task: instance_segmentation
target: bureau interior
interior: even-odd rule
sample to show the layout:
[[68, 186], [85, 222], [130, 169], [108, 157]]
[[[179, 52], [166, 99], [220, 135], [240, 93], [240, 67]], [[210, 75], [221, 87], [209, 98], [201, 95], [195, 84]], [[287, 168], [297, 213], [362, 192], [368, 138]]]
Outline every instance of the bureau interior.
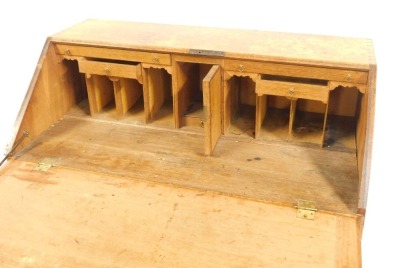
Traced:
[[[261, 200], [294, 205], [297, 199], [315, 200], [319, 208], [344, 213], [356, 213], [358, 204], [360, 165], [363, 153], [359, 146], [363, 141], [362, 130], [366, 112], [364, 94], [354, 87], [339, 86], [329, 91], [329, 101], [325, 103], [315, 99], [298, 98], [294, 110], [290, 96], [261, 92], [259, 83], [289, 82], [262, 74], [258, 77], [235, 75], [224, 81], [223, 65], [180, 61], [169, 67], [93, 59], [67, 59], [49, 50], [48, 57], [41, 70], [17, 137], [25, 130], [31, 133], [20, 145], [23, 149], [17, 157], [27, 161], [52, 161], [54, 165], [58, 165], [156, 181], [181, 186], [225, 193]], [[202, 122], [205, 118], [203, 82], [217, 69], [223, 95], [221, 109], [214, 110], [222, 114], [224, 136], [220, 136], [211, 157], [204, 156], [204, 140], [207, 133], [202, 130]], [[128, 70], [135, 70], [135, 74], [116, 76], [111, 72], [121, 65], [128, 65]], [[324, 147], [319, 143], [325, 114], [326, 118]], [[87, 66], [95, 67], [99, 64], [112, 63], [109, 70], [103, 68], [86, 70]], [[307, 134], [319, 142], [295, 138], [301, 134]], [[293, 139], [288, 139], [288, 127], [292, 117]], [[290, 81], [314, 85], [314, 81]]]
[[[356, 151], [356, 136], [357, 119], [360, 114], [360, 104], [362, 93], [355, 87], [347, 87], [339, 86], [329, 91], [326, 100], [304, 96], [296, 98], [275, 92], [264, 94], [257, 93], [258, 81], [270, 81], [289, 82], [293, 84], [326, 86], [328, 81], [324, 80], [277, 76], [261, 74], [259, 80], [244, 76], [233, 76], [226, 80], [224, 88], [225, 99], [220, 112], [224, 115], [223, 122], [223, 131], [225, 135], [250, 137], [261, 141], [284, 142], [301, 145], [312, 146], [316, 145], [331, 149]], [[90, 60], [95, 63], [102, 63], [106, 62], [114, 64], [118, 67], [129, 64], [140, 68], [139, 75], [130, 78], [86, 73], [80, 61], [63, 59], [63, 63], [68, 70], [76, 99], [83, 112], [89, 112], [93, 116], [101, 117], [119, 121], [172, 127], [176, 126], [181, 127], [185, 126], [204, 127], [203, 80], [213, 65], [201, 63], [183, 62], [177, 62], [176, 74], [177, 78], [176, 100], [178, 109], [174, 111], [172, 82], [172, 75], [162, 68], [142, 67], [137, 63], [130, 63], [119, 61]], [[178, 112], [178, 123], [174, 117], [174, 112]]]
[[172, 81], [172, 75], [168, 73], [166, 69], [160, 68], [147, 67], [149, 68], [143, 68], [143, 80], [145, 96], [145, 122], [148, 123], [158, 124], [164, 126], [170, 127], [174, 127], [173, 104]]
[[[323, 96], [314, 96], [312, 91], [307, 95], [298, 97], [292, 96], [285, 91], [275, 90], [272, 83], [269, 94], [260, 94], [256, 92], [259, 81], [276, 81], [293, 85], [320, 86], [327, 88], [328, 81], [324, 80], [278, 76], [262, 74], [259, 79], [253, 79], [248, 76], [233, 76], [226, 81], [225, 90], [225, 118], [224, 122], [225, 135], [240, 136], [248, 136], [263, 141], [285, 142], [299, 145], [312, 146], [316, 145], [330, 149], [347, 150], [356, 151], [356, 141], [355, 137], [357, 121], [360, 113], [360, 106], [361, 94], [356, 87], [346, 87], [339, 86], [332, 90], [325, 89], [327, 93]], [[318, 88], [314, 89], [317, 93]]]
[[317, 144], [322, 147], [326, 147], [340, 149], [356, 149], [355, 141], [356, 119], [359, 113], [359, 93], [357, 89], [353, 87], [351, 88], [337, 87], [332, 90], [328, 88], [329, 81], [325, 80], [271, 75], [262, 74], [257, 82], [257, 90], [259, 85], [258, 83], [267, 82], [269, 87], [267, 91], [259, 90], [257, 97], [257, 110], [259, 120], [258, 125], [256, 121], [256, 137], [274, 140], [279, 140], [304, 144]]
[[226, 118], [224, 127], [226, 135], [241, 135], [255, 138], [256, 103], [255, 83], [250, 77], [234, 76], [228, 79], [225, 87], [226, 93], [225, 93], [227, 102], [225, 105], [225, 114]]
[[177, 102], [179, 117], [179, 126], [187, 126], [202, 127], [205, 120], [204, 110], [203, 108], [204, 104], [203, 91], [203, 80], [210, 70], [212, 66], [211, 64], [184, 62], [177, 62], [177, 96], [178, 94]]
[[[88, 113], [92, 116], [100, 118], [140, 124], [158, 124], [162, 126], [170, 127], [174, 127], [173, 115], [172, 92], [172, 77], [165, 69], [148, 67], [143, 69], [140, 64], [133, 62], [115, 61], [100, 59], [86, 59], [84, 60], [63, 60], [63, 64], [68, 68], [70, 74], [69, 79], [73, 82], [76, 98], [82, 113]], [[128, 73], [131, 69], [124, 73], [124, 68], [130, 68], [135, 67], [133, 70], [134, 74]], [[89, 61], [92, 68], [85, 66]], [[105, 72], [100, 68], [105, 68]]]

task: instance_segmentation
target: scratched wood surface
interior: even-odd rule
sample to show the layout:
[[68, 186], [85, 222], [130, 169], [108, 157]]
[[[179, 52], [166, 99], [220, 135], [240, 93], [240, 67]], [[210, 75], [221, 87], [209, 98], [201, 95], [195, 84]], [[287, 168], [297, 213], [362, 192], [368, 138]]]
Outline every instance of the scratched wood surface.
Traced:
[[0, 170], [0, 266], [7, 267], [234, 267], [361, 267], [358, 225], [358, 217], [318, 213], [315, 221], [298, 219], [294, 208], [284, 207], [202, 191], [173, 187], [136, 179], [128, 179], [104, 174], [101, 164], [96, 171], [54, 166], [45, 172], [35, 171], [36, 163], [14, 160]]
[[46, 131], [18, 155], [19, 159], [32, 162], [49, 161], [56, 165], [92, 171], [97, 171], [129, 178], [137, 178], [191, 188], [224, 193], [229, 195], [295, 206], [298, 198], [316, 201], [319, 209], [340, 213], [355, 214], [357, 209], [357, 197], [358, 178], [356, 156], [354, 152], [341, 151], [326, 149], [322, 150], [318, 147], [293, 146], [285, 142], [280, 143], [276, 141], [267, 142], [244, 136], [222, 136], [211, 157], [204, 157], [204, 136], [203, 129], [186, 127], [181, 129], [165, 128], [156, 121], [148, 125], [139, 122], [134, 118], [116, 121], [113, 112], [102, 112], [93, 118], [82, 110], [75, 108], [64, 119]]
[[369, 70], [369, 64], [373, 54], [372, 42], [368, 39], [338, 37], [259, 31], [187, 26], [130, 22], [99, 20], [88, 20], [50, 37], [53, 41], [110, 47], [114, 47], [173, 53], [188, 53], [192, 48], [199, 55], [202, 50], [223, 52], [226, 57], [232, 58], [264, 60], [316, 65], [322, 65], [326, 67], [351, 68]]

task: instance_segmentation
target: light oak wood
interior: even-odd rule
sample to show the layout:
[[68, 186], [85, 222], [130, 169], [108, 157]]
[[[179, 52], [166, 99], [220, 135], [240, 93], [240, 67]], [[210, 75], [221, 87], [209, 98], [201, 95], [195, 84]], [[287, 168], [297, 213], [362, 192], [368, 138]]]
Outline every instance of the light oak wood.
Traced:
[[202, 57], [197, 57], [181, 55], [175, 55], [172, 57], [173, 61], [173, 70], [175, 70], [173, 78], [174, 111], [176, 126], [179, 128], [183, 126], [203, 126], [204, 115], [199, 109], [203, 110], [201, 106], [203, 104], [203, 100], [199, 99], [203, 97], [202, 88], [202, 82], [204, 78], [213, 65], [219, 65], [222, 63], [221, 59]]
[[[358, 88], [348, 88], [338, 87], [330, 91], [329, 96], [329, 109], [328, 111], [329, 115], [336, 115], [349, 117], [353, 117], [353, 118], [357, 117], [357, 104], [361, 95], [357, 89]], [[320, 112], [324, 110], [323, 103], [317, 103], [322, 106], [317, 110], [312, 110], [310, 106], [308, 107], [300, 107], [298, 108], [305, 111]], [[313, 103], [316, 104], [316, 102]]]
[[205, 137], [205, 155], [211, 155], [213, 151], [216, 146], [219, 139], [222, 134], [222, 74], [221, 67], [217, 65], [213, 65], [203, 80], [203, 99], [205, 115], [206, 122], [204, 123]]
[[[297, 100], [300, 98], [308, 100], [319, 101], [325, 104], [324, 116], [321, 134], [321, 138], [317, 141], [323, 148], [325, 137], [325, 131], [327, 120], [329, 95], [330, 91], [328, 85], [318, 85], [321, 81], [316, 81], [317, 84], [313, 83], [305, 84], [307, 83], [292, 82], [271, 80], [257, 79], [256, 82], [256, 92], [258, 96], [273, 95], [282, 96], [288, 98], [290, 101], [290, 105], [288, 131], [288, 140], [292, 140], [293, 136], [293, 129], [297, 107]], [[263, 120], [256, 118], [256, 137], [260, 136], [260, 131]], [[256, 113], [262, 113], [258, 116], [264, 118], [266, 110], [262, 110], [258, 108]], [[266, 103], [262, 105], [265, 107]]]
[[111, 77], [110, 79], [113, 83], [115, 102], [117, 117], [121, 117], [125, 115], [132, 106], [136, 104], [136, 103], [143, 95], [143, 91], [142, 86], [135, 80], [131, 79], [119, 78]]
[[[56, 44], [56, 52], [67, 58], [75, 58], [90, 57], [120, 60], [141, 61], [148, 64], [168, 64], [170, 59], [174, 57], [182, 57], [184, 61], [196, 62], [219, 63], [228, 73], [230, 68], [235, 72], [249, 73], [248, 70], [256, 72], [284, 75], [289, 75], [309, 78], [330, 79], [329, 83], [344, 88], [355, 86], [359, 89], [361, 93], [370, 91], [371, 98], [358, 96], [353, 94], [350, 101], [346, 94], [339, 94], [340, 98], [334, 96], [330, 98], [334, 103], [335, 99], [345, 100], [350, 105], [329, 105], [329, 112], [333, 111], [339, 113], [358, 117], [357, 139], [358, 149], [362, 156], [359, 157], [360, 181], [367, 172], [363, 159], [371, 153], [364, 151], [366, 144], [371, 148], [370, 141], [364, 137], [372, 135], [371, 116], [365, 116], [374, 110], [367, 109], [368, 105], [361, 105], [361, 112], [356, 114], [354, 109], [338, 112], [337, 107], [355, 107], [354, 102], [360, 99], [362, 103], [373, 104], [374, 100], [375, 80], [373, 70], [370, 74], [369, 69], [374, 70], [375, 62], [371, 40], [361, 39], [282, 34], [263, 32], [224, 30], [225, 34], [218, 35], [222, 29], [198, 28], [196, 34], [200, 39], [213, 34], [234, 40], [237, 33], [241, 32], [241, 41], [246, 36], [252, 36], [264, 41], [269, 40], [263, 48], [259, 47], [255, 51], [245, 45], [240, 48], [243, 53], [238, 53], [235, 47], [239, 42], [222, 42], [225, 49], [222, 54], [211, 54], [222, 50], [199, 47], [193, 50], [188, 44], [188, 31], [193, 32], [193, 28], [178, 26], [169, 26], [116, 22], [88, 21], [48, 39]], [[25, 113], [30, 97], [36, 86], [37, 76], [35, 76], [17, 122], [17, 131], [14, 140], [22, 133], [22, 117], [32, 114], [39, 114], [37, 110]], [[158, 28], [157, 33], [163, 32], [174, 31], [176, 35], [157, 35], [148, 39], [149, 43], [154, 42], [151, 48], [145, 44], [141, 43], [140, 38], [133, 38], [128, 41], [127, 36], [145, 35], [143, 29], [153, 29]], [[175, 125], [180, 128], [181, 112], [185, 110], [185, 100], [178, 101], [174, 90], [174, 109]], [[318, 106], [310, 106], [305, 102], [300, 102], [299, 110], [305, 107], [311, 111], [319, 111], [324, 109]], [[171, 36], [177, 40], [184, 35], [178, 46], [176, 43], [165, 46]], [[303, 53], [305, 44], [312, 46], [313, 55]], [[76, 91], [76, 83], [72, 82], [74, 88], [67, 93], [73, 92], [81, 98], [81, 90]], [[42, 131], [45, 127], [38, 131], [34, 131], [31, 125], [33, 137]], [[103, 35], [99, 37], [95, 30], [101, 28]], [[228, 126], [229, 118], [224, 116], [224, 126]], [[126, 30], [125, 36], [120, 35], [118, 29]], [[21, 148], [27, 144], [32, 138], [30, 138], [21, 144]], [[72, 74], [66, 73], [67, 80], [71, 80]], [[363, 88], [368, 77], [368, 89]], [[161, 61], [157, 57], [154, 53], [161, 54]], [[66, 99], [74, 99], [71, 93]], [[251, 77], [257, 76], [257, 73], [250, 73]], [[47, 103], [57, 103], [52, 100], [47, 100]], [[167, 49], [169, 53], [158, 53]], [[196, 56], [186, 56], [195, 52]], [[131, 27], [137, 24], [144, 27]], [[177, 89], [175, 77], [173, 83]], [[75, 104], [76, 100], [71, 103], [68, 107]], [[74, 68], [68, 67], [69, 72]], [[291, 46], [284, 46], [290, 42]], [[185, 45], [189, 49], [182, 49]], [[337, 92], [346, 92], [344, 89]], [[319, 60], [313, 57], [317, 55]], [[177, 109], [182, 105], [183, 109]], [[360, 196], [366, 195], [360, 192]], [[121, 38], [110, 38], [117, 36]], [[157, 45], [163, 43], [162, 47]], [[276, 46], [279, 40], [280, 45]], [[140, 48], [135, 46], [140, 44]], [[179, 53], [171, 56], [170, 54]]]
[[360, 182], [359, 195], [359, 210], [365, 213], [365, 210], [367, 203], [369, 180], [370, 167], [371, 163], [374, 120], [375, 105], [376, 75], [376, 66], [374, 56], [371, 54], [370, 76], [369, 74], [368, 89], [367, 93], [363, 95], [361, 101], [360, 114], [357, 123], [356, 141], [360, 156], [358, 157], [359, 177]]
[[267, 113], [266, 113], [268, 108], [267, 101], [267, 95], [260, 95], [262, 96], [257, 96], [256, 103], [256, 113], [255, 132], [255, 137], [256, 139], [260, 137], [260, 129], [265, 119]]
[[97, 61], [79, 60], [79, 68], [80, 72], [85, 73], [91, 74], [108, 76], [115, 77], [129, 78], [134, 79], [138, 79], [137, 69], [141, 70], [141, 67], [136, 65], [121, 64]]
[[56, 55], [54, 49], [54, 45], [48, 39], [44, 46], [30, 84], [16, 120], [14, 130], [14, 136], [9, 144], [13, 145], [15, 141], [22, 136], [24, 131], [29, 132], [29, 136], [22, 141], [17, 150], [22, 149], [50, 126], [55, 123], [73, 106], [82, 98], [81, 90], [80, 77], [75, 76], [78, 67], [63, 62], [62, 58]]
[[56, 54], [64, 55], [68, 57], [83, 57], [104, 59], [121, 60], [123, 61], [140, 62], [157, 64], [170, 65], [171, 63], [171, 58], [169, 54], [153, 53], [144, 52], [140, 51], [134, 51], [123, 49], [104, 48], [104, 46], [100, 47], [86, 46], [66, 44], [55, 44]]
[[166, 70], [162, 69], [155, 68], [148, 66], [145, 67], [147, 68], [143, 68], [144, 76], [144, 81], [143, 85], [145, 93], [145, 110], [147, 110], [146, 115], [146, 122], [149, 122], [154, 119], [159, 109], [163, 106], [165, 102], [172, 98], [172, 78], [170, 74]]
[[[222, 193], [232, 196], [240, 196], [251, 199], [271, 202], [294, 207], [298, 199], [315, 200], [320, 211], [343, 214], [355, 214], [357, 210], [357, 196], [358, 183], [357, 158], [353, 151], [331, 150], [323, 150], [318, 146], [311, 147], [291, 145], [286, 142], [271, 142], [246, 136], [221, 136], [212, 157], [204, 157], [204, 130], [200, 128], [197, 133], [186, 127], [179, 129], [167, 129], [158, 125], [135, 124], [133, 119], [116, 120], [112, 110], [103, 112], [94, 118], [83, 111], [81, 107], [74, 107], [70, 114], [52, 128], [45, 132], [24, 151], [16, 156], [20, 160], [37, 163], [43, 160], [59, 166], [98, 172], [100, 167], [102, 173], [157, 182], [191, 188]], [[108, 117], [104, 117], [107, 113], [111, 113]]]
[[[88, 92], [88, 96], [90, 107], [91, 115], [94, 115], [101, 111], [113, 99], [115, 99], [116, 112], [117, 116], [121, 118], [137, 101], [143, 94], [143, 90], [139, 82], [142, 82], [142, 69], [140, 64], [131, 65], [107, 62], [84, 60], [78, 60], [79, 67], [79, 71], [86, 74], [86, 85]], [[114, 95], [112, 92], [110, 84], [107, 80], [107, 76], [112, 81]]]
[[197, 76], [195, 70], [193, 70], [194, 65], [190, 65], [189, 63], [179, 63], [174, 61], [173, 65], [173, 69], [175, 74], [173, 77], [173, 99], [174, 107], [175, 127], [179, 128], [184, 125], [183, 118], [190, 104], [190, 88], [195, 88], [196, 84], [195, 85], [196, 79], [189, 79], [190, 76], [194, 78]]
[[[224, 219], [232, 220], [229, 230], [238, 224], [260, 220], [263, 227], [252, 226], [251, 230], [260, 230], [245, 250], [229, 247], [229, 242], [215, 248], [187, 222], [199, 222], [204, 217], [196, 217], [194, 202], [184, 203], [191, 209], [177, 231], [164, 232], [172, 237], [164, 249], [165, 262], [157, 258], [143, 258], [131, 265], [146, 266], [149, 262], [161, 266], [194, 266], [193, 259], [198, 260], [199, 266], [211, 266], [207, 260], [214, 259], [217, 267], [240, 263], [244, 266], [292, 266], [360, 267], [360, 240], [367, 199], [372, 144], [376, 77], [376, 67], [371, 40], [362, 39], [196, 27], [89, 20], [53, 36], [47, 40], [15, 126], [14, 142], [25, 130], [31, 134], [19, 146], [2, 176], [14, 181], [18, 179], [61, 180], [75, 176], [92, 178], [96, 182], [101, 178], [133, 181], [165, 188], [165, 192], [174, 190], [212, 194], [216, 197], [232, 198], [237, 204]], [[137, 234], [147, 233], [146, 240], [159, 233], [160, 226], [171, 224], [170, 218], [160, 217], [158, 221], [145, 221], [143, 232], [131, 231], [132, 236], [123, 241], [134, 254], [147, 247]], [[293, 220], [297, 199], [305, 199], [317, 202], [318, 209], [315, 221]], [[258, 215], [260, 210], [248, 211], [253, 217], [238, 219], [246, 209], [238, 206], [241, 202], [259, 204], [268, 216]], [[55, 165], [50, 172], [32, 171], [37, 162], [50, 162]], [[144, 191], [132, 192], [128, 195], [141, 203]], [[196, 253], [184, 255], [176, 254], [182, 248], [193, 248]], [[88, 253], [84, 258], [86, 266], [93, 266]], [[42, 260], [57, 266], [56, 257]], [[146, 218], [142, 208], [134, 205], [135, 211]], [[196, 247], [189, 243], [194, 240], [188, 234], [195, 234]], [[67, 204], [69, 199], [60, 199], [60, 204]], [[110, 233], [109, 240], [121, 233]], [[43, 196], [43, 200], [53, 200], [52, 196]], [[7, 248], [10, 256], [14, 253], [11, 246]], [[35, 222], [47, 222], [42, 216]], [[232, 262], [225, 257], [231, 251]], [[41, 252], [51, 252], [45, 245]], [[212, 204], [207, 196], [205, 206]], [[93, 252], [104, 252], [92, 246]], [[103, 258], [99, 265], [109, 264]], [[20, 236], [24, 233], [9, 229]], [[7, 258], [13, 266], [17, 262]], [[206, 226], [215, 226], [211, 220]], [[101, 224], [92, 226], [101, 230]], [[233, 235], [227, 230], [226, 238]], [[62, 256], [59, 252], [50, 256]], [[167, 209], [161, 206], [156, 211]]]
[[224, 68], [231, 71], [253, 73], [276, 75], [292, 77], [309, 78], [338, 81], [362, 84], [366, 84], [368, 79], [368, 72], [362, 71], [345, 70], [341, 69], [325, 68], [292, 64], [291, 65], [271, 62], [246, 61], [238, 60], [232, 60], [228, 59], [224, 61]]
[[[224, 133], [229, 132], [231, 121], [238, 117], [238, 113], [240, 113], [241, 107], [243, 105], [247, 105], [256, 106], [256, 101], [255, 82], [259, 78], [259, 74], [255, 74], [239, 72], [224, 72], [224, 99], [223, 103], [224, 107], [224, 117], [223, 121], [224, 125]], [[255, 116], [258, 117], [257, 112], [255, 112]]]
[[291, 98], [301, 98], [320, 101], [326, 104], [328, 98], [329, 90], [327, 86], [314, 85], [310, 84], [305, 84], [286, 82], [276, 81], [260, 80], [256, 82], [256, 93], [259, 95], [263, 95], [265, 94], [270, 95], [274, 95], [283, 96]]
[[86, 74], [86, 85], [88, 94], [88, 98], [90, 107], [90, 112], [92, 116], [96, 115], [99, 112], [107, 105], [112, 101], [114, 101], [114, 95], [113, 82], [109, 80], [106, 76]]
[[[51, 40], [58, 43], [75, 43], [96, 46], [163, 52], [179, 54], [185, 54], [194, 49], [195, 54], [199, 56], [215, 51], [223, 53], [224, 57], [232, 58], [280, 62], [285, 62], [308, 65], [368, 70], [370, 57], [373, 53], [371, 49], [371, 39], [349, 38], [301, 34], [295, 34], [259, 31], [217, 28], [130, 22], [98, 20], [88, 20], [81, 23], [52, 36]], [[214, 40], [210, 43], [210, 35]]]
[[238, 82], [240, 83], [239, 96], [239, 105], [248, 105], [255, 106], [256, 104], [256, 97], [255, 84], [253, 80], [249, 77], [240, 77]]
[[139, 179], [130, 179], [67, 167], [56, 166], [45, 172], [34, 171], [36, 163], [16, 160], [0, 172], [0, 194], [4, 202], [0, 202], [0, 210], [7, 217], [0, 217], [0, 243], [2, 247], [0, 258], [2, 266], [9, 267], [33, 266], [40, 267], [230, 267], [238, 266], [265, 267], [360, 267], [360, 251], [357, 228], [359, 224], [358, 217], [319, 213], [315, 221], [304, 220], [295, 217], [296, 210], [289, 207], [226, 196], [204, 191], [194, 190], [147, 182]]
[[356, 88], [362, 93], [365, 93], [366, 91], [367, 85], [365, 84], [349, 83], [343, 82], [331, 81], [330, 80], [329, 85], [330, 90], [332, 90], [338, 87], [351, 88], [355, 87]]
[[290, 101], [291, 105], [290, 103], [289, 121], [288, 138], [290, 140], [291, 140], [293, 133], [292, 135], [293, 127], [293, 121], [294, 123], [296, 113], [297, 99], [291, 99]]
[[[324, 146], [325, 140], [325, 134], [327, 126], [327, 122], [329, 102], [328, 100], [326, 104], [326, 109], [325, 109], [323, 125], [322, 130], [321, 141], [321, 145]], [[329, 96], [328, 97], [329, 99]]]

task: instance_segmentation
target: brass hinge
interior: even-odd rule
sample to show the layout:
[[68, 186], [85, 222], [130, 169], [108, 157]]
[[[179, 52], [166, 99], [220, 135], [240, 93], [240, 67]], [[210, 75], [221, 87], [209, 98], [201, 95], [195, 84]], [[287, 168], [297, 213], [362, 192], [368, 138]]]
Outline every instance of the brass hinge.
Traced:
[[300, 218], [311, 220], [314, 220], [315, 215], [317, 210], [316, 208], [316, 204], [314, 201], [304, 200], [299, 199], [298, 201], [297, 199], [297, 217]]
[[43, 171], [41, 172], [48, 171], [52, 166], [53, 168], [53, 164], [49, 163], [41, 162], [39, 162], [37, 166], [35, 166], [37, 167], [33, 169], [36, 171]]

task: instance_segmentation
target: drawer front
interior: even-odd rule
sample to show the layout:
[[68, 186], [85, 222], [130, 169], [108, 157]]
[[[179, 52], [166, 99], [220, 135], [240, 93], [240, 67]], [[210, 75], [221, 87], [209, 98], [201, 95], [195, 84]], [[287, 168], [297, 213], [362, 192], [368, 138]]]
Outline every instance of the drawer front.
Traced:
[[104, 48], [84, 46], [75, 45], [59, 44], [55, 44], [56, 53], [61, 55], [83, 57], [89, 57], [103, 59], [121, 60], [128, 61], [132, 61], [136, 62], [157, 64], [164, 65], [171, 65], [171, 58], [169, 54], [156, 53], [137, 51], [120, 49]]
[[259, 80], [256, 83], [256, 93], [259, 95], [271, 95], [284, 96], [290, 98], [301, 98], [305, 99], [316, 100], [326, 103], [329, 97], [329, 90], [327, 86], [316, 85], [286, 82], [279, 81]]
[[283, 64], [263, 62], [232, 60], [224, 60], [224, 69], [229, 71], [253, 73], [277, 75], [284, 76], [306, 78], [320, 79], [324, 80], [345, 82], [349, 83], [366, 84], [368, 80], [368, 71], [360, 71], [336, 69], [331, 68], [313, 67], [297, 65]]
[[79, 60], [78, 63], [79, 67], [79, 71], [82, 73], [101, 75], [112, 76], [116, 77], [127, 78], [138, 79], [138, 72], [140, 72], [140, 65], [133, 65], [113, 63], [103, 62], [84, 60]]

